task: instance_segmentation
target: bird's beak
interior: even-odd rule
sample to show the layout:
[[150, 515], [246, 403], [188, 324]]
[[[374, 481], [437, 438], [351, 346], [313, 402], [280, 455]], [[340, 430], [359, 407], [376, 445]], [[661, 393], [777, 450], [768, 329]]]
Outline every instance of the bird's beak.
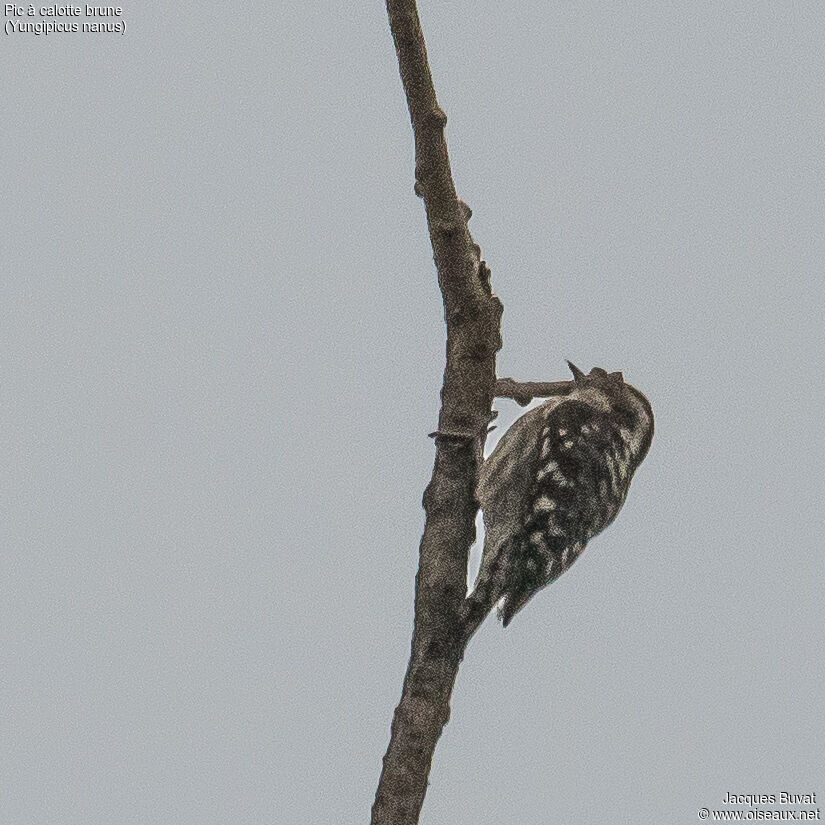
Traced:
[[585, 376], [584, 374], [578, 367], [568, 360], [567, 363], [570, 370], [573, 375], [575, 381], [581, 381]]

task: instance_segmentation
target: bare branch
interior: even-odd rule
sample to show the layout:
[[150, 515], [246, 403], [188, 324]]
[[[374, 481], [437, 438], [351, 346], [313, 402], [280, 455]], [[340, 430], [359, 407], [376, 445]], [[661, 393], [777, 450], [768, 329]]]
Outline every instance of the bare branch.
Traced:
[[475, 517], [478, 507], [475, 491], [494, 394], [496, 353], [500, 346], [501, 302], [491, 293], [490, 274], [466, 226], [471, 210], [457, 198], [444, 136], [446, 117], [438, 105], [414, 0], [387, 0], [387, 8], [415, 138], [416, 192], [422, 196], [444, 305], [447, 334], [446, 366], [441, 396], [442, 402], [435, 439], [436, 453], [432, 478], [424, 494], [425, 520], [416, 585], [414, 626], [410, 658], [400, 701], [393, 718], [390, 739], [372, 811], [372, 825], [416, 825], [422, 805], [434, 749], [450, 713], [450, 696], [467, 640], [463, 619], [469, 549], [475, 538]]

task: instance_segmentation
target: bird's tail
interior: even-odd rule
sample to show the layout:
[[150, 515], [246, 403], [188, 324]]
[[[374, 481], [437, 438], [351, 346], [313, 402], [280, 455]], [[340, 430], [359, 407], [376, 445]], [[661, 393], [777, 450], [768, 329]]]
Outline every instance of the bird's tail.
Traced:
[[481, 620], [489, 613], [504, 594], [506, 582], [508, 578], [507, 571], [504, 566], [511, 556], [509, 545], [512, 539], [508, 539], [501, 545], [495, 547], [488, 537], [484, 547], [481, 565], [472, 591], [467, 598], [468, 611], [466, 615], [475, 617]]

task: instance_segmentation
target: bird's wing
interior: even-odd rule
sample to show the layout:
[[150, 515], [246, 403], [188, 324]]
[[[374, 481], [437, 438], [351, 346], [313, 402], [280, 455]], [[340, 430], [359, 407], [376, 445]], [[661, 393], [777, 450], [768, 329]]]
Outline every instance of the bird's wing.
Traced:
[[551, 398], [543, 404], [527, 412], [512, 425], [500, 440], [493, 452], [483, 463], [480, 473], [477, 494], [484, 515], [485, 533], [485, 544], [481, 567], [476, 583], [477, 588], [481, 582], [489, 582], [492, 577], [500, 577], [505, 571], [496, 571], [501, 547], [517, 533], [523, 523], [525, 500], [534, 484], [539, 458], [541, 432], [549, 411], [564, 402], [564, 398]]

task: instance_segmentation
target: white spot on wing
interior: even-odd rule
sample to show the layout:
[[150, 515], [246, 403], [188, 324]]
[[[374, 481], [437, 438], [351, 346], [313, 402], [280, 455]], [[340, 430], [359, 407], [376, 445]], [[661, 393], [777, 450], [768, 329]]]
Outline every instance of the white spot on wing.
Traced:
[[551, 511], [556, 509], [557, 505], [555, 501], [547, 496], [543, 495], [538, 498], [534, 504], [534, 511], [541, 512]]
[[556, 471], [552, 473], [554, 479], [557, 483], [560, 488], [574, 487], [574, 481], [567, 479], [560, 471]]
[[551, 473], [555, 474], [558, 470], [558, 463], [552, 460], [537, 472], [537, 480], [541, 480], [547, 475]]

